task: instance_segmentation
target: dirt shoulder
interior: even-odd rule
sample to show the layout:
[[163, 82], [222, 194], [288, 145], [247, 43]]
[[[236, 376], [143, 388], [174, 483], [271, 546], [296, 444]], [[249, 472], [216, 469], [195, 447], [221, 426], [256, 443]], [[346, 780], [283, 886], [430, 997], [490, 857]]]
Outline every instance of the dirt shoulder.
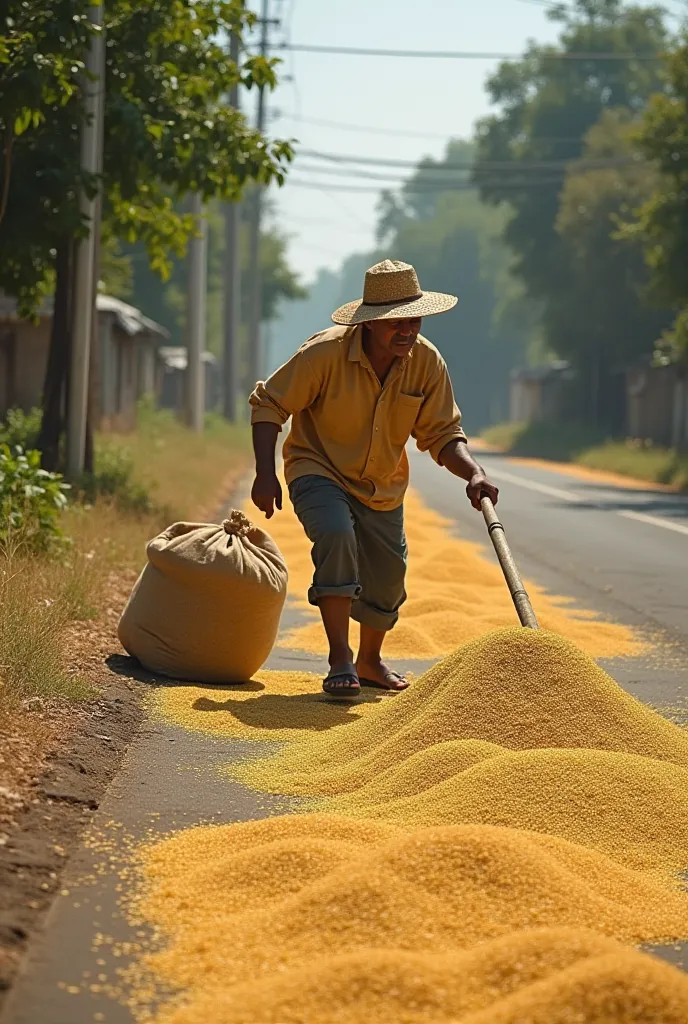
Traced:
[[[201, 435], [191, 434], [166, 413], [143, 415], [136, 433], [122, 437], [108, 435], [102, 442], [126, 477], [126, 497], [152, 486], [153, 504], [148, 511], [112, 500], [84, 508], [76, 504], [65, 512], [64, 532], [72, 539], [69, 569], [49, 559], [21, 569], [38, 572], [37, 581], [5, 630], [8, 636], [23, 636], [20, 623], [31, 642], [55, 653], [42, 676], [73, 675], [74, 691], [89, 690], [87, 699], [72, 699], [71, 686], [39, 689], [35, 663], [16, 654], [27, 693], [48, 693], [0, 705], [0, 1007], [30, 941], [41, 928], [54, 897], [60, 888], [63, 870], [102, 799], [143, 719], [141, 700], [147, 685], [109, 670], [108, 658], [123, 652], [117, 637], [117, 622], [143, 561], [146, 541], [176, 518], [222, 522], [230, 499], [250, 465], [250, 433], [243, 427], [233, 427], [215, 418]], [[68, 588], [75, 614], [50, 633], [33, 609], [56, 605], [56, 595]], [[32, 633], [27, 617], [33, 614]]]
[[[121, 763], [143, 719], [142, 701], [147, 685], [109, 670], [110, 656], [124, 653], [117, 637], [117, 622], [138, 573], [130, 569], [110, 573], [98, 597], [98, 618], [69, 624], [65, 644], [67, 673], [87, 682], [95, 696], [84, 701], [29, 699], [13, 714], [0, 715], [0, 1010], [31, 939], [40, 932], [55, 895], [60, 890], [63, 871]], [[216, 487], [214, 500], [196, 510], [195, 521], [222, 521], [229, 503], [249, 465], [247, 457], [238, 457]], [[143, 537], [139, 537], [140, 528], [132, 527], [132, 543], [143, 552]]]
[[40, 928], [58, 889], [65, 864], [119, 766], [142, 718], [141, 697], [147, 687], [109, 671], [105, 659], [121, 649], [116, 636], [117, 615], [132, 583], [131, 573], [111, 577], [108, 589], [108, 606], [100, 620], [70, 626], [68, 669], [88, 680], [97, 694], [89, 701], [45, 707], [37, 697], [28, 702], [20, 714], [0, 721], [0, 738], [7, 755], [0, 764], [0, 1005], [11, 984], [32, 935]]

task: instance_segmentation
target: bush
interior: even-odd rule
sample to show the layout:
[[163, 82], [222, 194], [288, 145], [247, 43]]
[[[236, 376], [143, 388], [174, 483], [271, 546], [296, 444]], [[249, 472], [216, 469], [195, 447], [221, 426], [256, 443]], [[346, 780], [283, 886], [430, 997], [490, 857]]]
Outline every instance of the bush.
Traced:
[[41, 425], [42, 413], [41, 408], [33, 408], [29, 414], [15, 407], [7, 412], [5, 421], [0, 424], [0, 444], [5, 444], [11, 449], [19, 446], [25, 451], [31, 451], [37, 448]]
[[39, 451], [33, 450], [26, 452], [18, 446], [13, 449], [3, 443], [0, 447], [0, 549], [23, 548], [31, 552], [45, 551], [54, 546], [66, 542], [59, 524], [60, 512], [66, 507], [68, 486], [59, 474], [51, 473], [41, 468]]
[[87, 501], [94, 501], [99, 497], [111, 498], [122, 511], [144, 514], [154, 511], [154, 505], [148, 488], [135, 479], [135, 466], [130, 451], [115, 444], [102, 443], [97, 446], [95, 457], [95, 473], [84, 475], [80, 483], [80, 491]]

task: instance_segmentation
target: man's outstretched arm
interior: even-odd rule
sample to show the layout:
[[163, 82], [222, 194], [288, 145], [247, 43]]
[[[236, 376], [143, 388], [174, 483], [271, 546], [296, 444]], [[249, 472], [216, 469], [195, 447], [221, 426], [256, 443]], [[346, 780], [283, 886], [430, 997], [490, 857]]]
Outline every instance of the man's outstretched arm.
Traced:
[[447, 443], [439, 453], [438, 462], [456, 476], [468, 482], [466, 492], [473, 507], [480, 511], [480, 498], [483, 493], [496, 505], [498, 498], [498, 488], [489, 481], [482, 467], [474, 460], [469, 451], [466, 442], [462, 440], [454, 440]]

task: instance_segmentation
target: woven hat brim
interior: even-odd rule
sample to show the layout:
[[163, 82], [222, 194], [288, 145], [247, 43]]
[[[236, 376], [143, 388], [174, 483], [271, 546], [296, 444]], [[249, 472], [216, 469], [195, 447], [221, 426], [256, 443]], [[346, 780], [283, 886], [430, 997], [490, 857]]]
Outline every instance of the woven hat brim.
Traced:
[[435, 315], [450, 310], [459, 302], [457, 297], [446, 293], [432, 292], [424, 292], [420, 298], [411, 302], [405, 301], [381, 305], [366, 305], [361, 299], [350, 302], [338, 308], [332, 315], [332, 322], [343, 325], [353, 325], [376, 319], [397, 319]]

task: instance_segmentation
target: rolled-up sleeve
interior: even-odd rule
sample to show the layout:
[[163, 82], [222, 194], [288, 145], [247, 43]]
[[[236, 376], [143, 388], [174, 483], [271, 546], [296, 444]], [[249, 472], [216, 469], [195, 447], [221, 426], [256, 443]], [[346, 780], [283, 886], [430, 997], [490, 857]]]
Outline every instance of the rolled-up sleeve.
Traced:
[[441, 363], [434, 378], [424, 393], [424, 399], [412, 433], [420, 451], [429, 451], [434, 461], [439, 463], [439, 455], [445, 445], [453, 441], [466, 441], [466, 435], [461, 426], [461, 413], [455, 401], [451, 381], [445, 364]]
[[259, 381], [248, 399], [251, 409], [251, 423], [269, 422], [277, 425], [281, 428], [292, 415], [309, 407], [316, 399], [320, 390], [319, 380], [306, 354], [300, 350], [289, 360], [271, 375], [266, 382]]

